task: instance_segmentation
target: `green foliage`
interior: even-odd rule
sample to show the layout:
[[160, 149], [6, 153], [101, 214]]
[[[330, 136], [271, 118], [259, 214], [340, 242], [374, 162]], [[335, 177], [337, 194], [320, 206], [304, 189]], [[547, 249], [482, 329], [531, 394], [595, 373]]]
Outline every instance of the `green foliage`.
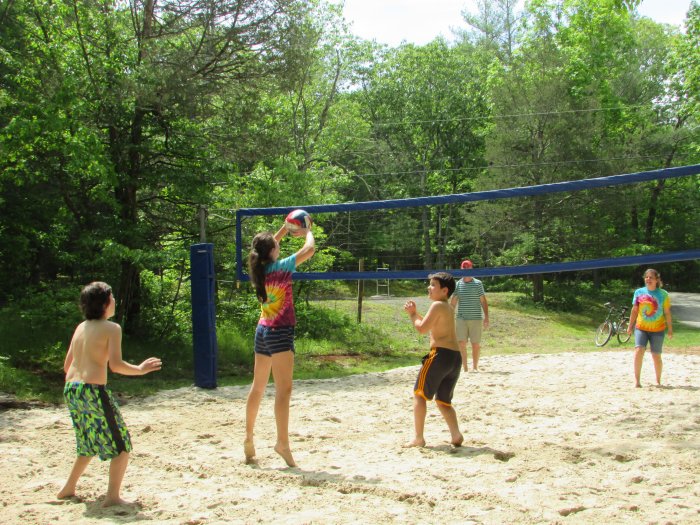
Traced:
[[217, 324], [218, 368], [220, 373], [224, 375], [238, 375], [252, 372], [254, 361], [253, 344], [255, 325], [249, 325], [246, 329], [237, 324], [226, 322]]
[[[698, 121], [700, 8], [692, 2], [684, 34], [636, 15], [637, 0], [532, 0], [520, 14], [511, 2], [495, 0], [480, 3], [480, 13], [465, 17], [471, 28], [455, 45], [439, 39], [424, 46], [383, 47], [348, 35], [338, 5], [297, 0], [212, 2], [205, 17], [195, 1], [148, 4], [39, 2], [6, 2], [0, 35], [0, 244], [0, 342], [6, 366], [20, 366], [39, 377], [57, 373], [73, 327], [80, 321], [75, 302], [80, 286], [97, 278], [111, 283], [119, 302], [116, 316], [136, 357], [159, 348], [178, 371], [189, 358], [191, 324], [188, 251], [201, 234], [214, 243], [217, 278], [231, 282], [236, 271], [233, 216], [236, 209], [392, 199], [542, 184], [699, 163]], [[517, 265], [681, 250], [700, 245], [700, 178], [688, 177], [545, 198], [509, 199], [463, 206], [439, 206], [377, 218], [377, 234], [352, 228], [341, 243], [335, 235], [341, 215], [321, 217], [316, 224], [317, 253], [304, 269], [321, 272], [348, 267], [364, 256], [368, 267], [394, 260], [428, 268], [447, 267], [467, 253], [482, 266]], [[348, 346], [392, 351], [379, 333], [312, 307], [313, 299], [356, 295], [356, 283], [295, 283], [304, 349], [326, 353]], [[492, 279], [489, 289], [528, 293], [555, 310], [575, 311], [588, 305], [581, 297], [625, 296], [641, 280], [638, 267], [596, 271], [590, 286], [583, 271], [571, 276]], [[231, 372], [249, 366], [249, 335], [260, 311], [252, 293], [221, 283], [217, 311], [222, 333], [222, 360]], [[700, 290], [700, 262], [685, 261], [661, 267], [668, 289]], [[424, 282], [391, 283], [393, 293], [424, 295]], [[248, 221], [252, 232], [279, 227], [280, 216]], [[283, 253], [299, 248], [301, 239], [284, 239]], [[199, 211], [207, 218], [200, 232]]]
[[256, 298], [249, 283], [244, 283], [245, 290], [234, 293], [224, 299], [221, 297], [217, 305], [217, 319], [224, 323], [233, 323], [241, 329], [253, 327], [257, 324], [260, 316], [261, 310], [260, 304]]
[[144, 325], [142, 332], [149, 337], [154, 338], [177, 341], [188, 337], [191, 332], [191, 293], [189, 280], [185, 282], [186, 277], [185, 273], [186, 269], [183, 261], [182, 267], [178, 270], [165, 269], [158, 275], [148, 270], [141, 271], [141, 281], [143, 288], [142, 305], [144, 312], [141, 320]]
[[77, 304], [76, 297], [69, 297], [70, 290], [57, 287], [41, 290], [0, 310], [0, 340], [2, 344], [0, 355], [8, 359], [8, 364], [14, 367], [21, 368], [48, 375], [62, 374], [63, 362], [73, 330], [81, 320]]
[[321, 308], [305, 303], [301, 303], [296, 306], [297, 325], [296, 332], [301, 338], [320, 339], [326, 339], [349, 346], [356, 332], [357, 326], [355, 322], [348, 316], [340, 314], [334, 311]]
[[[544, 289], [544, 299], [541, 306], [549, 311], [558, 312], [569, 312], [576, 313], [585, 310], [597, 311], [604, 303], [609, 302], [619, 305], [627, 305], [631, 302], [632, 293], [629, 284], [619, 280], [610, 280], [598, 289], [592, 280], [581, 280], [563, 277], [545, 280]], [[533, 304], [531, 297], [527, 294], [519, 297], [518, 304], [523, 305]], [[526, 286], [525, 292], [529, 291]]]

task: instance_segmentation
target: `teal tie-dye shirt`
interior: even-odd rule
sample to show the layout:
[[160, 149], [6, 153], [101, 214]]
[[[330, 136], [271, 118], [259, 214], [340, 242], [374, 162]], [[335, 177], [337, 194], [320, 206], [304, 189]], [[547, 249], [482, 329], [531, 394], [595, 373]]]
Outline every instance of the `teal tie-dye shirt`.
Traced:
[[651, 292], [647, 287], [643, 287], [636, 290], [634, 294], [632, 304], [639, 307], [636, 323], [636, 328], [642, 330], [650, 332], [660, 332], [666, 330], [666, 321], [664, 313], [665, 308], [670, 308], [670, 299], [668, 294], [664, 289], [657, 288]]

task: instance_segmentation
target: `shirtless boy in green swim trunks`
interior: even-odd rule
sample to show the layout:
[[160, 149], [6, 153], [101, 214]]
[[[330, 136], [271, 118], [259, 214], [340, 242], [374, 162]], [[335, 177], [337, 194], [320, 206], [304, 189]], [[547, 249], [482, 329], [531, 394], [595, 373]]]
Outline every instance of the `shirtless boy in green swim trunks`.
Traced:
[[106, 386], [108, 365], [113, 372], [125, 375], [142, 375], [161, 369], [161, 359], [150, 357], [136, 367], [122, 359], [121, 344], [121, 326], [108, 320], [115, 312], [115, 301], [110, 286], [102, 282], [93, 282], [84, 287], [80, 296], [80, 306], [85, 319], [75, 330], [64, 363], [66, 377], [64, 396], [69, 409], [75, 432], [77, 445], [77, 457], [67, 481], [56, 497], [62, 499], [74, 496], [77, 482], [94, 456], [99, 456], [101, 460], [110, 460], [109, 481], [103, 507], [128, 503], [120, 498], [120, 488], [128, 463], [131, 441], [117, 404]]
[[462, 363], [466, 363], [466, 350], [460, 350], [455, 329], [454, 312], [448, 301], [455, 289], [456, 284], [454, 278], [446, 272], [440, 272], [429, 276], [428, 296], [433, 301], [424, 317], [416, 312], [416, 305], [414, 301], [407, 301], [404, 307], [417, 331], [422, 334], [430, 332], [430, 353], [425, 356], [414, 389], [414, 415], [415, 437], [406, 447], [425, 447], [424, 430], [427, 407], [427, 400], [435, 398], [438, 407], [448, 426], [451, 436], [450, 444], [459, 448], [463, 441], [463, 436], [460, 432], [456, 413], [451, 403], [455, 386], [460, 374]]

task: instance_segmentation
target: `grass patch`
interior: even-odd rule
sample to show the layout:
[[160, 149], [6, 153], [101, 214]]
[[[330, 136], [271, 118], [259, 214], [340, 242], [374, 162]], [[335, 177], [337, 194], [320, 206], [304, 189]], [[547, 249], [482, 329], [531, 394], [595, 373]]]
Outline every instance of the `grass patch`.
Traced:
[[[308, 305], [302, 301], [297, 306], [298, 320], [296, 346], [295, 380], [340, 377], [420, 364], [421, 356], [428, 352], [429, 336], [416, 333], [402, 307], [406, 298], [392, 297], [379, 299], [365, 298], [363, 302], [362, 323], [357, 325], [357, 304], [355, 299], [312, 300]], [[595, 328], [606, 316], [602, 301], [581, 300], [578, 313], [555, 311], [523, 302], [522, 294], [510, 292], [488, 293], [491, 327], [484, 333], [482, 356], [530, 353], [590, 352], [601, 350], [594, 343]], [[33, 319], [9, 318], [6, 312], [0, 316], [0, 341], [4, 342], [0, 354], [0, 392], [11, 394], [22, 400], [61, 402], [63, 381], [62, 365], [70, 335], [64, 328], [58, 339], [54, 324], [41, 325]], [[142, 377], [128, 377], [110, 374], [109, 382], [113, 390], [124, 396], [146, 396], [162, 390], [193, 385], [193, 353], [191, 340], [142, 341], [125, 337], [123, 344], [124, 357], [133, 364], [151, 356], [162, 357], [164, 364], [162, 371]], [[218, 354], [218, 386], [250, 384], [252, 372], [255, 320], [221, 314], [217, 328]], [[666, 352], [700, 353], [700, 330], [675, 322], [674, 339], [665, 341]], [[621, 345], [614, 337], [602, 350], [624, 350], [632, 352], [633, 341]], [[430, 305], [422, 290], [411, 298], [417, 301], [419, 312], [424, 314]]]

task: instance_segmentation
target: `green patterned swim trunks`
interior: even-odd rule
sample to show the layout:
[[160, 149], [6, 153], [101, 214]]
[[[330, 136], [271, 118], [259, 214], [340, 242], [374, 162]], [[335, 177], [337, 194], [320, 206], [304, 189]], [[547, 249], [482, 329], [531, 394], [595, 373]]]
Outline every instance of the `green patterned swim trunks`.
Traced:
[[97, 456], [103, 461], [117, 457], [122, 452], [131, 452], [132, 446], [129, 433], [120, 413], [119, 408], [110, 391], [105, 385], [90, 384], [79, 382], [70, 382], [65, 384], [64, 397], [69, 410], [76, 436], [76, 451], [78, 456]]

